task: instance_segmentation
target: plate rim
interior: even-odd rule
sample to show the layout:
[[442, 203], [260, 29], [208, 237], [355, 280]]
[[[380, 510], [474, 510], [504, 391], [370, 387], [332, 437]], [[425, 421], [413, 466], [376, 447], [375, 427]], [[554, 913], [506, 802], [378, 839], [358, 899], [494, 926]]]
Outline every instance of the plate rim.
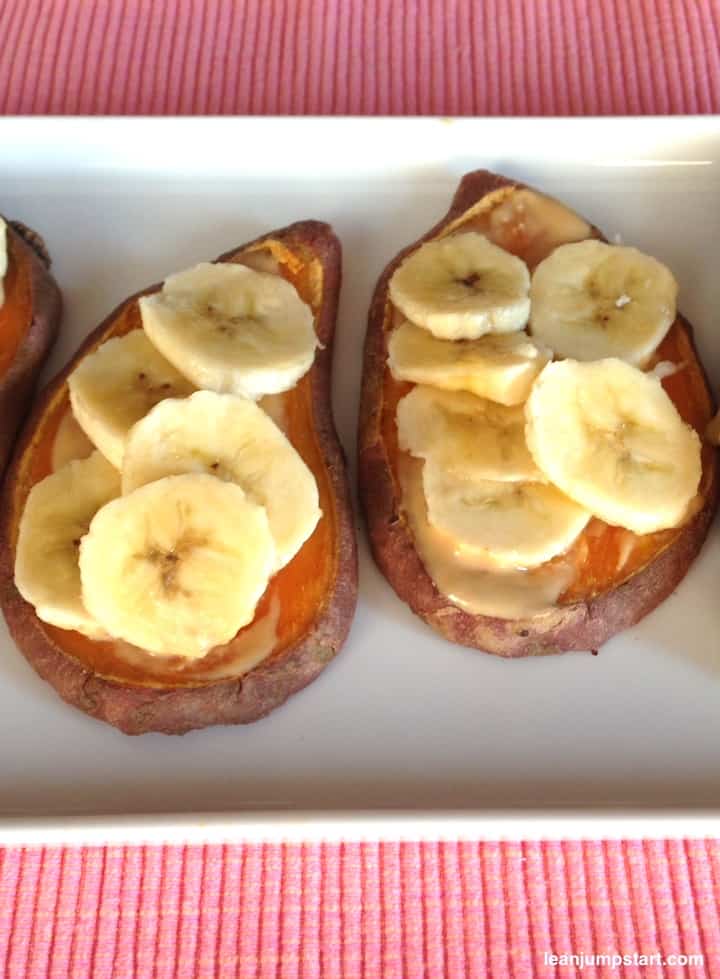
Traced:
[[[668, 837], [705, 838], [717, 835], [720, 827], [720, 805], [647, 806], [601, 805], [591, 803], [587, 806], [447, 809], [443, 808], [401, 809], [244, 809], [204, 812], [66, 814], [0, 811], [0, 846], [94, 845], [171, 843], [272, 842], [374, 842], [388, 839], [422, 841], [465, 840], [527, 840], [664, 838]], [[569, 129], [596, 126], [631, 125], [649, 133], [667, 127], [667, 137], [687, 126], [720, 136], [720, 113], [676, 115], [514, 116], [378, 115], [339, 115], [269, 116], [247, 115], [199, 116], [175, 115], [4, 115], [0, 120], [0, 129], [15, 124], [41, 129], [47, 126], [59, 130], [78, 123], [98, 131], [137, 125], [178, 126], [271, 125], [322, 126], [331, 129], [339, 124], [421, 126], [429, 124], [489, 125], [512, 130], [528, 124], [540, 128], [561, 124]]]

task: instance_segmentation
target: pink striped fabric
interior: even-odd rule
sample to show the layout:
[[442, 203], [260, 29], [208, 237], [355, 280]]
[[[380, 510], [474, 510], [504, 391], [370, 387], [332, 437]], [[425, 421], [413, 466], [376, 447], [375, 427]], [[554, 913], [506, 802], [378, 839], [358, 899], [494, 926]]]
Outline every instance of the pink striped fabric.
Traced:
[[286, 114], [290, 113], [409, 114], [561, 114], [700, 113], [720, 111], [720, 4], [713, 0], [401, 0], [143, 0], [0, 0], [0, 113]]
[[[720, 842], [696, 841], [439, 844], [249, 845], [5, 851], [0, 869], [0, 973], [5, 977], [156, 977], [272, 977], [276, 979], [435, 977], [500, 977], [569, 976], [696, 977], [720, 975]], [[608, 963], [552, 964], [550, 955], [607, 955]], [[669, 965], [673, 957], [693, 957], [691, 964]], [[627, 958], [622, 970], [612, 966], [612, 955]], [[642, 956], [656, 957], [658, 964], [642, 964]]]
[[[0, 855], [0, 977], [269, 977], [291, 979], [326, 977], [571, 977], [720, 976], [720, 840], [648, 842], [283, 845], [5, 850]], [[720, 108], [720, 3], [716, 0], [261, 0], [0, 0], [0, 113], [201, 113], [595, 114], [719, 112]], [[545, 955], [703, 956], [703, 964], [667, 965], [552, 964]]]

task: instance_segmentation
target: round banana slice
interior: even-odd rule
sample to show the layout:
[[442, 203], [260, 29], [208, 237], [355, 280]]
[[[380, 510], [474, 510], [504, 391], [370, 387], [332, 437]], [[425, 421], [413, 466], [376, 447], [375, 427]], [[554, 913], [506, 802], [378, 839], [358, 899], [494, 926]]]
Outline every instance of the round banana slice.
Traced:
[[594, 239], [559, 246], [534, 271], [531, 286], [531, 333], [540, 342], [549, 346], [558, 356], [587, 361], [616, 357], [640, 367], [646, 362], [666, 335], [676, 316], [677, 283], [669, 269], [654, 258], [630, 247], [610, 245]]
[[453, 539], [459, 556], [485, 557], [489, 567], [522, 569], [536, 567], [567, 551], [587, 524], [591, 515], [554, 487], [542, 483], [522, 482], [499, 482], [474, 478], [470, 475], [448, 471], [434, 459], [424, 462], [423, 483], [429, 523]]
[[312, 311], [301, 299], [294, 287], [280, 276], [256, 271], [243, 265], [226, 263], [202, 263], [166, 279], [160, 292], [141, 298], [139, 304], [143, 325], [150, 339], [170, 362], [197, 386], [219, 392], [238, 394], [256, 400], [264, 395], [283, 392], [293, 387], [312, 365], [317, 344]]
[[525, 441], [525, 418], [522, 406], [508, 407], [462, 392], [443, 391], [419, 384], [397, 404], [397, 423], [400, 448], [417, 457], [441, 461], [446, 470], [483, 479], [503, 481], [544, 480], [533, 460]]
[[238, 484], [251, 500], [265, 507], [276, 550], [276, 570], [286, 565], [313, 531], [321, 515], [317, 486], [313, 475], [297, 451], [268, 415], [255, 402], [233, 395], [200, 391], [183, 400], [163, 401], [134, 427], [129, 437], [123, 463], [122, 482], [123, 493], [129, 493], [141, 486], [167, 476], [191, 472], [203, 472]]
[[245, 625], [253, 619], [255, 608], [267, 585], [275, 563], [275, 550], [265, 510], [248, 499], [240, 486], [200, 473], [163, 478], [109, 503], [97, 512], [80, 546], [80, 571], [83, 599], [91, 615], [112, 635], [153, 653], [181, 655], [193, 659], [204, 655], [214, 646], [228, 642]]
[[524, 402], [536, 377], [552, 357], [551, 351], [538, 345], [523, 330], [507, 334], [489, 334], [475, 340], [455, 341], [437, 339], [428, 331], [405, 321], [392, 332], [388, 344], [388, 364], [395, 378], [452, 391], [466, 391], [505, 405], [516, 405]]
[[566, 360], [548, 365], [537, 380], [526, 405], [528, 445], [539, 468], [562, 491], [605, 522], [643, 534], [677, 526], [682, 522], [701, 479], [701, 447], [698, 435], [681, 417], [658, 379], [614, 358], [591, 363]]
[[118, 470], [121, 466], [127, 434], [133, 425], [158, 403], [167, 397], [181, 397], [191, 393], [195, 388], [153, 346], [142, 330], [137, 329], [123, 336], [106, 341], [91, 354], [83, 358], [68, 380], [71, 405], [76, 420], [91, 441]]
[[529, 289], [530, 275], [524, 262], [490, 242], [486, 237], [476, 232], [465, 232], [425, 243], [405, 259], [392, 276], [389, 285], [389, 299], [410, 321], [429, 330], [436, 337], [449, 340], [474, 339], [488, 333], [505, 333], [523, 329], [527, 323], [530, 311]]
[[41, 620], [61, 628], [74, 630], [94, 639], [107, 638], [105, 630], [87, 611], [82, 599], [78, 558], [80, 543], [97, 511], [120, 493], [120, 475], [98, 451], [85, 459], [72, 461], [33, 486], [28, 496], [20, 522], [15, 564], [15, 584], [23, 598], [35, 607], [36, 613]]

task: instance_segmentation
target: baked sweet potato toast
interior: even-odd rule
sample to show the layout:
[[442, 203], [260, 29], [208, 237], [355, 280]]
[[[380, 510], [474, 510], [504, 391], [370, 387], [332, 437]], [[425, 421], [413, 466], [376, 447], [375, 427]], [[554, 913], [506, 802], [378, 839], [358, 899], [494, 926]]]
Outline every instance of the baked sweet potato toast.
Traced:
[[[321, 515], [312, 532], [291, 560], [271, 578], [255, 609], [254, 619], [231, 640], [196, 659], [152, 655], [125, 642], [99, 639], [42, 622], [31, 605], [20, 596], [14, 577], [19, 524], [30, 489], [57, 466], [57, 455], [89, 455], [90, 443], [78, 454], [67, 379], [105, 340], [126, 335], [142, 326], [138, 300], [159, 293], [156, 285], [124, 301], [87, 339], [71, 362], [42, 392], [20, 438], [4, 491], [0, 529], [0, 602], [15, 641], [34, 668], [67, 702], [131, 735], [152, 731], [178, 735], [207, 725], [248, 723], [265, 715], [313, 680], [330, 661], [345, 641], [354, 612], [357, 588], [356, 545], [344, 460], [332, 420], [330, 387], [333, 343], [341, 271], [339, 243], [328, 225], [307, 220], [272, 233], [220, 256], [216, 263], [237, 263], [275, 272], [290, 283], [310, 309], [317, 343], [311, 367], [289, 391], [274, 395], [268, 410], [281, 419], [285, 434], [315, 478]], [[168, 567], [163, 575], [166, 584], [172, 581], [173, 571]]]
[[18, 222], [4, 221], [0, 217], [0, 231], [6, 238], [7, 269], [1, 279], [3, 300], [0, 304], [0, 473], [4, 470], [17, 430], [29, 405], [39, 372], [56, 338], [61, 314], [61, 297], [57, 284], [49, 271], [50, 259], [42, 240], [37, 234]]
[[[423, 463], [399, 447], [397, 404], [420, 386], [395, 377], [388, 363], [389, 338], [407, 320], [389, 298], [390, 284], [397, 269], [425, 243], [467, 231], [477, 231], [503, 250], [524, 260], [530, 273], [559, 246], [571, 242], [604, 241], [601, 231], [563, 205], [519, 183], [485, 171], [474, 171], [463, 177], [447, 215], [424, 236], [393, 259], [379, 279], [371, 305], [366, 339], [359, 431], [359, 474], [361, 499], [376, 562], [401, 599], [430, 626], [451, 641], [509, 658], [577, 650], [596, 650], [613, 635], [639, 621], [670, 594], [686, 573], [702, 546], [718, 502], [718, 455], [707, 442], [702, 445], [700, 485], [679, 526], [641, 534], [592, 516], [566, 553], [542, 566], [550, 571], [561, 564], [565, 578], [556, 596], [527, 614], [479, 614], [440, 590], [421, 557], [409, 515], [407, 472]], [[702, 437], [713, 412], [713, 399], [693, 341], [692, 326], [678, 314], [644, 369], [651, 372], [653, 367], [682, 419]], [[629, 299], [620, 295], [615, 305], [620, 309]], [[428, 335], [416, 329], [419, 344]], [[427, 521], [423, 502], [420, 520]], [[396, 279], [398, 293], [405, 283]]]

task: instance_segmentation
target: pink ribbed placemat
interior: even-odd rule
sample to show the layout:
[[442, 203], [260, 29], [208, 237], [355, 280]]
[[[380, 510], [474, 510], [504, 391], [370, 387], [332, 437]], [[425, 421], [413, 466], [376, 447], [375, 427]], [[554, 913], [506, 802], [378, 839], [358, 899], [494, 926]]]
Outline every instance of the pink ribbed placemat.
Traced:
[[[718, 918], [720, 845], [717, 841], [588, 842], [584, 843], [313, 844], [9, 850], [4, 853], [0, 875], [0, 975], [7, 977], [189, 977], [229, 976], [299, 979], [307, 977], [449, 977], [477, 977], [586, 976], [672, 977], [717, 975], [720, 968], [720, 924]], [[549, 955], [606, 955], [608, 964], [552, 964]], [[613, 955], [634, 959], [639, 964], [612, 967]], [[666, 963], [683, 956], [698, 964], [671, 966]]]
[[[583, 965], [582, 976], [720, 976], [720, 840], [661, 842], [281, 845], [4, 850], [0, 855], [0, 977], [156, 976], [393, 977], [576, 976], [581, 966], [546, 962], [546, 955], [704, 956], [703, 966]], [[282, 113], [591, 114], [720, 112], [720, 5], [717, 0], [367, 0], [270, 0], [232, 3], [215, 0], [94, 0], [0, 0], [0, 113]]]
[[720, 111], [720, 9], [717, 0], [357, 0], [264, 0], [229, 2], [218, 0], [124, 0], [0, 0], [0, 113], [172, 113], [561, 114], [699, 113]]

